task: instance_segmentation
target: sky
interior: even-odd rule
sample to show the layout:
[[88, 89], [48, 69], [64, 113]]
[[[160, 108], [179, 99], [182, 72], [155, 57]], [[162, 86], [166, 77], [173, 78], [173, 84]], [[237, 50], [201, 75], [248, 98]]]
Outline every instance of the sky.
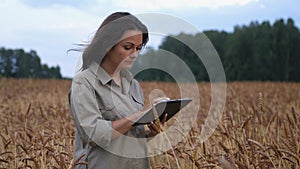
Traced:
[[[63, 77], [73, 77], [75, 72], [75, 68], [81, 53], [77, 52], [66, 52], [68, 49], [77, 48], [75, 44], [85, 42], [91, 40], [93, 34], [97, 29], [105, 17], [113, 12], [120, 11], [127, 11], [133, 14], [137, 15], [145, 13], [157, 13], [164, 14], [179, 18], [191, 24], [200, 32], [206, 30], [215, 30], [232, 32], [235, 26], [248, 25], [253, 21], [259, 21], [257, 22], [268, 21], [271, 23], [279, 19], [283, 19], [292, 18], [299, 29], [300, 27], [300, 14], [299, 12], [300, 0], [0, 0], [0, 21], [1, 25], [0, 30], [0, 47], [13, 49], [22, 48], [26, 51], [35, 50], [40, 57], [42, 62], [52, 66], [60, 66]], [[151, 41], [151, 34], [148, 46], [155, 47], [159, 45], [161, 37], [153, 37]], [[177, 32], [184, 31], [179, 26]], [[176, 29], [176, 26], [171, 29]]]

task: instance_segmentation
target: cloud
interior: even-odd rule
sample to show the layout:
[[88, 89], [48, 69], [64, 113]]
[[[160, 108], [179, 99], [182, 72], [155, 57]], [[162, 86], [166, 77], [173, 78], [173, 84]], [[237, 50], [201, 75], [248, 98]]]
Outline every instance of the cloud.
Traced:
[[163, 10], [185, 10], [190, 9], [201, 8], [216, 9], [225, 6], [242, 6], [246, 5], [251, 2], [257, 2], [257, 0], [164, 0], [162, 4], [161, 0], [142, 1], [130, 0], [124, 1], [120, 0], [112, 0], [112, 5], [121, 8], [126, 8], [134, 11]]
[[83, 1], [81, 0], [18, 0], [22, 3], [27, 5], [28, 6], [36, 8], [48, 8], [54, 6], [70, 6], [78, 8], [81, 8], [92, 5], [92, 4], [96, 3], [96, 0]]
[[169, 10], [178, 12], [187, 10], [194, 11], [199, 8], [216, 9], [226, 6], [244, 6], [251, 2], [258, 2], [258, 0], [163, 0], [163, 4], [161, 0], [142, 1], [130, 0], [122, 1], [124, 0], [112, 0], [109, 2], [106, 0], [92, 0], [88, 1], [74, 0], [45, 0], [41, 1], [31, 0], [3, 0], [2, 4], [0, 4], [0, 10], [6, 15], [1, 15], [0, 20], [5, 21], [6, 25], [2, 26], [2, 33], [13, 32], [13, 31], [20, 32], [29, 30], [34, 31], [49, 31], [53, 32], [57, 31], [78, 32], [83, 32], [87, 30], [91, 30], [96, 25], [98, 26], [103, 19], [109, 14], [114, 11], [129, 11], [133, 13], [154, 12], [165, 12]]
[[0, 45], [9, 48], [20, 48], [37, 50], [43, 61], [50, 65], [55, 65], [59, 64], [61, 66], [63, 75], [72, 76], [74, 71], [70, 68], [76, 63], [74, 57], [64, 57], [66, 50], [74, 47], [71, 43], [79, 43], [83, 40], [88, 40], [89, 36], [95, 31], [106, 16], [115, 11], [128, 11], [134, 14], [140, 14], [149, 12], [158, 13], [163, 13], [182, 18], [201, 29], [232, 29], [235, 24], [246, 24], [254, 20], [272, 20], [283, 17], [291, 17], [295, 19], [295, 23], [299, 26], [298, 6], [300, 1], [288, 0], [287, 1], [277, 0], [268, 1], [266, 0], [163, 0], [153, 0], [149, 1], [145, 0], [83, 0], [5, 0], [1, 0], [0, 7], [1, 14], [0, 17], [1, 26], [0, 37]]
[[[37, 51], [43, 62], [49, 65], [55, 65], [59, 64], [61, 66], [63, 75], [72, 75], [72, 70], [68, 64], [70, 63], [74, 65], [74, 63], [77, 58], [73, 57], [67, 57], [66, 52], [68, 49], [76, 47], [71, 44], [74, 43], [79, 43], [83, 40], [88, 40], [88, 35], [95, 31], [103, 18], [91, 15], [71, 6], [65, 5], [51, 5], [47, 7], [38, 7], [22, 3], [17, 0], [3, 0], [0, 5], [0, 9], [1, 13], [0, 18], [1, 26], [0, 37], [0, 45], [7, 48], [22, 48], [26, 50], [32, 49]], [[65, 70], [67, 66], [69, 69]]]
[[[8, 26], [17, 29], [31, 29], [36, 30], [34, 29], [42, 30], [49, 29], [74, 28], [75, 24], [78, 27], [84, 27], [88, 25], [86, 25], [91, 19], [95, 19], [94, 17], [83, 12], [75, 8], [68, 6], [52, 6], [45, 8], [37, 8], [33, 7], [20, 3], [16, 0], [9, 0], [11, 1], [7, 1], [0, 6], [1, 12], [6, 15], [1, 15], [0, 18], [1, 20], [5, 20], [9, 23], [3, 26], [5, 27]], [[77, 23], [83, 20], [87, 20], [87, 22], [80, 24]]]
[[149, 1], [143, 0], [138, 1], [136, 0], [113, 0], [109, 1], [105, 0], [91, 0], [87, 1], [77, 0], [43, 0], [39, 1], [35, 0], [18, 0], [27, 5], [37, 8], [47, 8], [53, 6], [69, 6], [77, 8], [82, 9], [94, 8], [93, 12], [97, 12], [110, 11], [116, 9], [120, 9], [133, 11], [138, 12], [144, 11], [163, 10], [183, 10], [199, 8], [217, 9], [224, 6], [242, 6], [246, 5], [251, 2], [257, 2], [260, 0], [163, 0], [165, 1], [157, 0], [153, 0]]

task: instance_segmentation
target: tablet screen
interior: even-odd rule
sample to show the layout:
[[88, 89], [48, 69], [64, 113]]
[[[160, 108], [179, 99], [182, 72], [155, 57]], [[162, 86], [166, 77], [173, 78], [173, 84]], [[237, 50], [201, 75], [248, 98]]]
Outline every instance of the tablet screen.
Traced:
[[[155, 104], [156, 110], [161, 121], [166, 113], [168, 114], [167, 119], [167, 121], [171, 118], [177, 113], [184, 107], [192, 101], [192, 99], [190, 98], [183, 98], [185, 99], [167, 100], [163, 100]], [[156, 117], [152, 108], [151, 108], [143, 115], [137, 120], [134, 122], [133, 126], [140, 125], [144, 125], [149, 124], [156, 119], [154, 118]]]

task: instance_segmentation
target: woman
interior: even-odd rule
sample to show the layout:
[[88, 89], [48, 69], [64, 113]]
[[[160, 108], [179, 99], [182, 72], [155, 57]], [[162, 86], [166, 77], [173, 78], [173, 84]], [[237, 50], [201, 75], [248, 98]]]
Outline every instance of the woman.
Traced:
[[70, 108], [75, 121], [76, 129], [74, 151], [74, 156], [75, 168], [84, 168], [111, 169], [116, 168], [120, 169], [124, 168], [150, 168], [149, 160], [147, 157], [146, 138], [152, 137], [160, 132], [159, 127], [154, 124], [149, 125], [149, 130], [145, 131], [144, 126], [132, 126], [133, 122], [139, 118], [144, 112], [144, 101], [141, 87], [137, 81], [133, 78], [128, 70], [131, 68], [141, 49], [145, 46], [148, 41], [148, 31], [145, 25], [139, 21], [136, 17], [126, 12], [116, 12], [107, 17], [103, 22], [97, 31], [93, 39], [83, 52], [83, 60], [82, 71], [74, 77], [69, 97]]

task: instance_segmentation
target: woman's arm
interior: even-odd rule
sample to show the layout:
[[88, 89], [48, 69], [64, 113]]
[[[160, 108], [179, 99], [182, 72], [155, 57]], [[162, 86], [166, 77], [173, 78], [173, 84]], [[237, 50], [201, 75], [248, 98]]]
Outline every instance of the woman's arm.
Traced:
[[[123, 134], [124, 134], [132, 128], [132, 126], [133, 122], [137, 120], [147, 109], [143, 109], [143, 110], [131, 115], [124, 118], [113, 121], [112, 122], [112, 128], [114, 129], [112, 135], [112, 139], [113, 139]], [[162, 132], [162, 128], [158, 127], [158, 125], [154, 123], [152, 123], [148, 125], [149, 130], [146, 133], [146, 138], [153, 137], [159, 133]], [[167, 118], [167, 113], [161, 122], [160, 126], [163, 127], [165, 123]]]
[[[113, 121], [108, 121], [103, 118], [98, 112], [99, 111], [95, 97], [93, 93], [93, 88], [83, 83], [84, 80], [80, 79], [76, 79], [72, 85], [72, 89], [71, 106], [75, 117], [78, 121], [78, 126], [81, 126], [89, 137], [95, 142], [99, 145], [106, 146], [110, 143], [111, 139], [117, 138], [119, 136], [124, 134], [129, 131], [132, 127], [133, 122], [137, 120], [148, 108], [145, 108], [131, 115], [124, 118]], [[150, 131], [149, 136], [154, 136], [159, 132], [154, 125]]]
[[154, 123], [149, 123], [151, 124], [147, 125], [149, 129], [149, 130], [146, 131], [147, 142], [148, 141], [152, 139], [152, 138], [158, 134], [158, 133], [163, 132], [163, 128], [167, 119], [167, 115], [166, 113], [163, 119], [160, 123], [161, 123], [158, 127], [158, 125]]
[[112, 139], [113, 139], [123, 134], [124, 134], [132, 128], [132, 126], [133, 122], [137, 120], [145, 111], [145, 109], [144, 109], [140, 111], [124, 118], [119, 119], [114, 121], [112, 121], [112, 129], [113, 127]]

